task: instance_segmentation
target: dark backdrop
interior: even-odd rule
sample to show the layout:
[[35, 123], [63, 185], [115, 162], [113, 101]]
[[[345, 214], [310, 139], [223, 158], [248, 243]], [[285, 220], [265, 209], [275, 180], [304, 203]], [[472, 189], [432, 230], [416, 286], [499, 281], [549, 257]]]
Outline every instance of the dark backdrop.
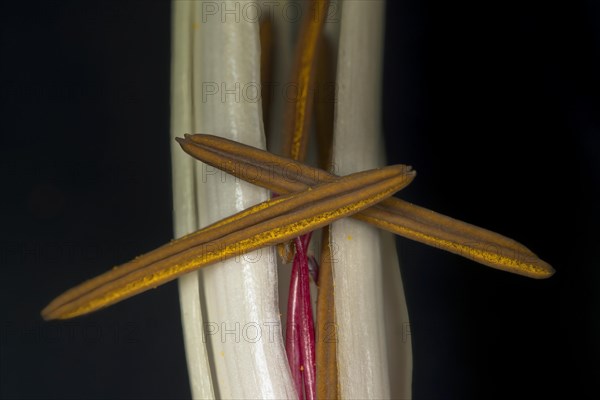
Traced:
[[403, 240], [398, 241], [403, 259], [402, 266], [411, 317], [415, 359], [414, 370], [415, 398], [435, 399], [534, 398], [596, 398], [600, 381], [599, 350], [600, 325], [598, 317], [599, 296], [598, 215], [600, 172], [599, 4], [593, 1], [554, 2], [530, 1], [479, 2], [475, 1], [399, 1], [388, 3], [389, 16], [385, 84], [385, 128], [389, 138], [388, 155], [395, 162], [411, 163], [419, 173], [416, 180], [401, 196], [434, 209], [515, 238], [557, 268], [557, 274], [547, 281], [537, 281], [485, 268], [464, 259]]
[[[513, 398], [521, 394], [543, 399], [556, 394], [569, 398], [592, 396], [600, 381], [598, 336], [599, 277], [597, 247], [599, 163], [599, 8], [594, 0], [565, 2], [507, 1], [502, 2], [405, 0], [388, 3], [384, 98], [384, 123], [389, 161], [412, 164], [419, 176], [401, 196], [409, 200], [518, 239], [556, 267], [557, 275], [546, 281], [536, 281], [482, 267], [464, 259], [402, 239], [398, 240], [412, 326], [415, 399], [452, 399]], [[2, 2], [0, 79], [2, 102], [0, 161], [2, 176], [0, 258], [2, 273], [0, 343], [0, 396], [7, 398], [189, 398], [175, 283], [92, 315], [67, 322], [43, 323], [38, 313], [60, 291], [167, 241], [172, 237], [169, 144], [170, 3], [154, 1], [50, 2]]]

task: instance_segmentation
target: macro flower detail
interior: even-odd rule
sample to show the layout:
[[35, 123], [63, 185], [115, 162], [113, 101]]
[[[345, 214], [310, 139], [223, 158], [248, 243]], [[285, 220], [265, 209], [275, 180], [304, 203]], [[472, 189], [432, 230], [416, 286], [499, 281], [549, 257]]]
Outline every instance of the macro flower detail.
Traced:
[[[289, 55], [295, 25], [275, 14], [263, 14], [263, 30], [260, 19], [232, 18], [231, 13], [261, 4], [251, 1], [197, 2], [173, 2], [172, 111], [174, 224], [175, 240], [61, 294], [42, 311], [44, 319], [66, 319], [89, 313], [179, 278], [181, 312], [190, 381], [193, 398], [366, 398], [411, 397], [412, 357], [410, 340], [400, 350], [389, 332], [397, 331], [399, 322], [409, 322], [392, 234], [402, 236], [470, 259], [488, 267], [537, 279], [549, 278], [555, 270], [526, 247], [508, 238], [391, 196], [415, 180], [415, 171], [404, 165], [386, 166], [382, 156], [380, 117], [383, 2], [330, 2], [318, 0], [298, 4], [306, 7], [294, 58]], [[292, 70], [291, 79], [299, 89], [295, 101], [286, 103], [272, 95], [267, 102], [258, 92], [240, 101], [237, 87], [265, 82], [267, 46], [273, 41], [273, 76], [280, 78]], [[336, 101], [329, 107], [314, 103], [314, 87], [326, 80], [321, 72], [333, 66], [318, 58], [327, 47], [335, 54]], [[321, 228], [321, 257], [317, 275], [318, 291], [316, 321], [312, 320], [308, 265], [314, 258], [309, 243], [314, 231]], [[274, 245], [294, 243], [295, 260], [290, 283], [280, 281]], [[229, 341], [216, 334], [239, 326], [270, 329], [260, 340]], [[311, 149], [310, 135], [319, 137], [319, 169], [304, 160]], [[326, 24], [330, 3], [342, 10], [339, 24]], [[271, 143], [284, 142], [282, 156], [266, 150], [266, 130]], [[279, 305], [278, 292], [290, 287], [289, 307]], [[288, 337], [284, 340], [281, 316], [287, 309]], [[391, 310], [405, 319], [384, 321]], [[385, 281], [393, 292], [382, 289]], [[254, 259], [247, 253], [259, 251]]]

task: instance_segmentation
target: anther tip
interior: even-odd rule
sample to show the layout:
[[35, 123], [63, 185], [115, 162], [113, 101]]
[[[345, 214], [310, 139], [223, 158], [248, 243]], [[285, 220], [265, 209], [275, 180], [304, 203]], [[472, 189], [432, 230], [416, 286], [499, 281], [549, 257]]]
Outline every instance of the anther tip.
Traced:
[[553, 267], [546, 263], [544, 270], [542, 274], [540, 274], [539, 279], [547, 279], [551, 277], [555, 274], [556, 270]]
[[40, 314], [43, 319], [43, 320], [48, 321], [55, 319], [56, 317], [52, 315], [52, 312], [50, 311], [48, 306], [42, 310]]

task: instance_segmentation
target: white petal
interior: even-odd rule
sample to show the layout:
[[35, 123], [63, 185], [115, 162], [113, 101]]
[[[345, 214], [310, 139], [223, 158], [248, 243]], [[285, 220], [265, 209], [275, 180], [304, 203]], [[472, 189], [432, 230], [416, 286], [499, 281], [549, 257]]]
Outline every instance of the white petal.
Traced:
[[[199, 291], [199, 302], [195, 301], [196, 293], [189, 296], [181, 296], [182, 301], [192, 300], [204, 309], [204, 332], [209, 354], [214, 362], [212, 366], [214, 391], [217, 397], [230, 398], [294, 398], [295, 396], [283, 344], [277, 297], [277, 273], [274, 250], [269, 248], [210, 266], [200, 273], [200, 285], [195, 289], [193, 283], [179, 285], [184, 290]], [[193, 2], [192, 34], [189, 46], [193, 88], [192, 101], [192, 131], [219, 135], [264, 149], [264, 138], [259, 91], [260, 50], [258, 24], [243, 17], [242, 9], [252, 2], [228, 1], [224, 2]], [[201, 163], [194, 163], [195, 173], [195, 193], [198, 227], [202, 227], [266, 199], [268, 192], [233, 178]], [[196, 319], [193, 323], [197, 331], [201, 313], [185, 313], [186, 305], [182, 304], [183, 317]], [[188, 347], [198, 344], [188, 338], [196, 334], [187, 332], [186, 337], [186, 352], [196, 353], [197, 349]], [[202, 397], [201, 385], [195, 385], [196, 377], [191, 377], [193, 397]], [[189, 361], [201, 362], [200, 357], [187, 356]], [[217, 7], [217, 13], [208, 12], [207, 6]], [[190, 372], [198, 372], [204, 369], [191, 366]]]
[[[411, 398], [412, 359], [410, 336], [401, 334], [408, 325], [408, 317], [393, 238], [364, 223], [349, 219], [345, 219], [332, 224], [332, 244], [334, 252], [334, 280], [339, 342], [338, 355], [341, 393], [343, 398]], [[338, 60], [337, 82], [338, 88], [334, 134], [334, 172], [342, 175], [379, 166], [384, 163], [381, 138], [380, 113], [384, 1], [349, 1], [343, 2]], [[391, 307], [394, 317], [390, 322], [384, 318], [386, 307]]]
[[[192, 130], [192, 72], [191, 67], [192, 15], [193, 3], [179, 1], [173, 3], [172, 71], [171, 92], [171, 137], [173, 189], [174, 225], [175, 237], [180, 237], [197, 229], [196, 196], [194, 180], [194, 161], [182, 151], [174, 138]], [[203, 321], [199, 293], [198, 273], [191, 273], [179, 278], [179, 288], [183, 330], [190, 383], [193, 399], [215, 399], [207, 351], [203, 338]]]

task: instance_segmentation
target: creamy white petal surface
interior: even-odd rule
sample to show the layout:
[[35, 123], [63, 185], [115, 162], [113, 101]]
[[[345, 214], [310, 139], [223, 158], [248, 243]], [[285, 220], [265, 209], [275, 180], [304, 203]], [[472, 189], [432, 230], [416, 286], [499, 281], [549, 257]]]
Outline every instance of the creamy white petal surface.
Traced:
[[[277, 271], [274, 250], [267, 248], [208, 267], [198, 274], [189, 274], [180, 284], [183, 317], [193, 398], [202, 398], [207, 394], [221, 398], [295, 398], [282, 338], [277, 295]], [[190, 20], [186, 22], [184, 12], [177, 13], [184, 24], [188, 23], [189, 38], [178, 31], [186, 28], [174, 25], [175, 40], [182, 36], [183, 43], [178, 53], [178, 44], [174, 48], [175, 66], [181, 62], [189, 67], [188, 86], [183, 91], [191, 90], [190, 103], [180, 109], [184, 113], [191, 109], [191, 125], [172, 128], [190, 128], [192, 133], [208, 133], [222, 136], [257, 147], [265, 148], [260, 95], [254, 89], [258, 89], [260, 82], [260, 49], [258, 23], [245, 18], [235, 18], [235, 12], [224, 19], [220, 10], [216, 13], [208, 12], [207, 7], [221, 7], [228, 10], [242, 9], [252, 2], [244, 1], [221, 2], [196, 2], [180, 5], [176, 2], [175, 9], [187, 7]], [[189, 194], [190, 175], [194, 177], [192, 181], [195, 203], [182, 224], [196, 223], [199, 228], [267, 199], [267, 191], [231, 177], [201, 163], [195, 162], [191, 165], [175, 164], [175, 178], [184, 180], [186, 184], [174, 183], [177, 191], [183, 184], [185, 193], [177, 193], [175, 199]], [[206, 373], [204, 363], [205, 355], [198, 354], [198, 332], [204, 333], [199, 342], [205, 342], [211, 365], [213, 392], [210, 391], [204, 377], [192, 376], [198, 373]], [[174, 112], [173, 120], [182, 117]], [[175, 133], [181, 136], [188, 129]], [[201, 363], [200, 367], [191, 363]]]
[[[193, 131], [192, 119], [193, 115], [192, 102], [192, 52], [191, 54], [193, 11], [194, 3], [178, 1], [173, 3], [172, 16], [173, 29], [172, 34], [171, 91], [171, 156], [172, 160], [174, 229], [175, 237], [180, 237], [197, 229], [196, 193], [194, 179], [194, 160], [183, 153], [174, 139], [184, 133]], [[198, 273], [194, 272], [183, 276], [179, 280], [180, 303], [189, 379], [193, 398], [214, 399], [214, 395], [208, 353], [203, 338], [203, 318], [200, 297]]]
[[[345, 219], [332, 224], [331, 244], [334, 256], [334, 278], [338, 335], [338, 355], [341, 395], [345, 399], [411, 398], [412, 358], [410, 335], [406, 335], [409, 322], [393, 237], [357, 220]], [[384, 7], [384, 1], [344, 1], [342, 5], [342, 16], [338, 58], [337, 81], [338, 88], [335, 120], [333, 157], [335, 173], [342, 175], [384, 165], [380, 117]]]

